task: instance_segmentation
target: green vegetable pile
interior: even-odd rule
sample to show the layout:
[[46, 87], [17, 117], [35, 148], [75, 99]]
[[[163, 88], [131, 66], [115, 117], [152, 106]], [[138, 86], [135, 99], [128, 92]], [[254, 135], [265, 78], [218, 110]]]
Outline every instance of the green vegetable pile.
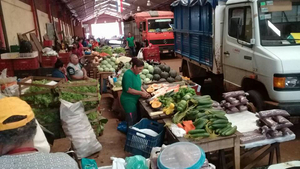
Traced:
[[[85, 93], [97, 93], [97, 86], [95, 85], [91, 85], [93, 86], [70, 86], [67, 91], [63, 90], [61, 90], [60, 94], [60, 98], [69, 102], [75, 103], [82, 100], [87, 99], [94, 97], [95, 96], [92, 96], [84, 94]], [[83, 101], [84, 106], [86, 111], [93, 109], [98, 106], [98, 101]], [[77, 81], [71, 83], [78, 83], [76, 84], [84, 83], [86, 82], [84, 81]], [[97, 81], [93, 79], [92, 82], [93, 82]], [[100, 101], [100, 98], [99, 99]]]
[[228, 136], [234, 134], [238, 128], [235, 125], [233, 128], [231, 123], [229, 123], [224, 111], [222, 110], [217, 110], [212, 107], [213, 102], [210, 96], [206, 95], [207, 96], [197, 96], [194, 89], [187, 87], [189, 88], [180, 88], [177, 93], [171, 92], [159, 97], [159, 101], [163, 104], [164, 108], [169, 106], [171, 102], [175, 104], [175, 113], [172, 119], [173, 123], [177, 124], [186, 121], [191, 120], [196, 128], [195, 130], [189, 131], [187, 136], [191, 138], [215, 137], [219, 136]]
[[98, 47], [95, 48], [97, 52], [102, 53], [106, 53], [110, 55], [114, 54], [113, 53], [113, 51], [111, 47], [109, 46], [104, 46], [100, 48]]
[[[51, 90], [47, 88], [34, 86], [32, 86], [25, 92], [25, 96], [21, 96], [22, 99], [27, 102], [32, 106], [47, 107], [51, 106], [49, 105], [51, 104], [59, 102], [58, 98], [58, 94], [56, 90], [55, 89], [51, 89]], [[42, 84], [44, 85], [50, 81], [45, 80], [41, 80], [39, 81], [33, 81], [32, 84]], [[34, 94], [32, 95], [29, 94]], [[47, 92], [48, 91], [50, 92]], [[42, 94], [39, 94], [40, 93]]]
[[113, 53], [120, 54], [121, 53], [125, 54], [126, 53], [125, 49], [121, 47], [118, 47], [113, 49]]

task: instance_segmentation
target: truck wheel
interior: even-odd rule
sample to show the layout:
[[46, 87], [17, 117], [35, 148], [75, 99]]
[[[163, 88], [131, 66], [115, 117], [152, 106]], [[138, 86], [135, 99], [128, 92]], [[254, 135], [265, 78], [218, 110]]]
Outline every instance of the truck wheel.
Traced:
[[257, 112], [264, 110], [265, 106], [264, 100], [260, 93], [254, 90], [251, 90], [246, 93], [249, 93], [249, 96], [247, 96], [248, 100], [255, 106]]

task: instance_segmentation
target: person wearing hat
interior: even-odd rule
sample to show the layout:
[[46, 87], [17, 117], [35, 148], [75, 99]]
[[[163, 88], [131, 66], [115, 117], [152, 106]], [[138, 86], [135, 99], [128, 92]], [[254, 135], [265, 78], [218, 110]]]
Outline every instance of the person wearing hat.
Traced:
[[37, 124], [35, 120], [34, 114], [30, 106], [24, 101], [16, 97], [7, 97], [0, 100], [0, 165], [0, 169], [13, 169], [42, 168], [46, 169], [50, 168], [61, 169], [78, 169], [78, 165], [71, 157], [66, 154], [62, 153], [49, 153], [39, 152], [34, 146], [33, 139], [36, 133], [37, 128]]

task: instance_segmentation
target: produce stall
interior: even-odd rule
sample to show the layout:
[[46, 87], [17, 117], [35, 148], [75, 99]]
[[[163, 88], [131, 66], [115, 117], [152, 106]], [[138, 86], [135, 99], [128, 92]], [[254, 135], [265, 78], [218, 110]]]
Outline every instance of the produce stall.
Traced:
[[[290, 116], [285, 110], [273, 110], [258, 112], [257, 115], [246, 110], [248, 102], [245, 91], [228, 92], [223, 94], [224, 100], [220, 103], [211, 100], [209, 96], [196, 96], [194, 92], [189, 88], [181, 88], [175, 93], [172, 91], [159, 96], [158, 99], [153, 98], [162, 104], [161, 112], [166, 115], [161, 114], [157, 115], [158, 110], [150, 106], [152, 101], [146, 100], [139, 100], [143, 106], [142, 111], [146, 111], [150, 118], [157, 119], [162, 119], [167, 127], [166, 132], [169, 143], [178, 142], [191, 142], [200, 146], [205, 152], [209, 152], [219, 150], [222, 165], [231, 167], [240, 168], [240, 160], [266, 147], [268, 148], [257, 156], [254, 160], [249, 162], [246, 168], [249, 169], [267, 155], [270, 154], [269, 163], [273, 163], [274, 152], [276, 152], [277, 162], [280, 162], [280, 143], [295, 139], [295, 134], [287, 128], [293, 125], [284, 117]], [[234, 162], [226, 163], [223, 149], [234, 148]], [[240, 147], [246, 153], [240, 154]], [[153, 112], [156, 115], [152, 116]]]

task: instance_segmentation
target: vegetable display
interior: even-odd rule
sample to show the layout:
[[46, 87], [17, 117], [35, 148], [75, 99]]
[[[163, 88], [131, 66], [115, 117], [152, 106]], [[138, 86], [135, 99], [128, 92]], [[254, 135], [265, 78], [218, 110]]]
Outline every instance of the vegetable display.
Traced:
[[108, 57], [104, 57], [104, 61], [103, 59], [98, 67], [97, 65], [97, 67], [100, 73], [101, 72], [115, 72], [115, 71], [118, 67], [118, 63], [116, 58], [114, 57], [106, 56]]
[[[187, 87], [181, 87], [178, 92], [171, 92], [159, 97], [159, 101], [164, 105], [163, 112], [169, 115], [175, 113], [172, 119], [173, 123], [177, 124], [181, 127], [182, 126], [188, 133], [187, 137], [194, 138], [212, 137], [223, 136], [228, 136], [234, 134], [238, 128], [230, 123], [225, 115], [225, 111], [216, 109], [215, 107], [216, 103], [208, 95], [204, 96], [200, 96], [196, 95], [195, 90], [191, 88]], [[186, 128], [186, 124], [191, 125], [189, 121], [193, 122], [193, 126], [189, 126], [190, 130], [194, 126], [194, 129], [187, 131]]]

